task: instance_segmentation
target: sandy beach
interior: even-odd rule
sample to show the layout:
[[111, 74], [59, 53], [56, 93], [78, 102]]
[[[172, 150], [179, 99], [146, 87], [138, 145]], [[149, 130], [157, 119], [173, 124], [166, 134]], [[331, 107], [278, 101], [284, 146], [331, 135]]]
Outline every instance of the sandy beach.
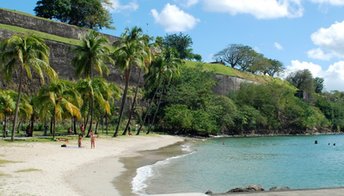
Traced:
[[66, 148], [59, 147], [65, 142], [27, 143], [23, 142], [17, 143], [5, 143], [0, 145], [0, 160], [11, 161], [0, 165], [0, 195], [8, 196], [17, 195], [40, 195], [44, 196], [53, 195], [121, 195], [115, 187], [113, 183], [115, 178], [120, 175], [124, 169], [123, 165], [119, 160], [120, 157], [135, 156], [139, 151], [156, 149], [183, 141], [184, 139], [180, 137], [166, 136], [130, 136], [132, 137], [111, 138], [107, 139], [98, 138], [96, 142], [96, 149], [90, 149], [90, 144], [89, 140], [83, 141], [83, 148], [77, 148], [77, 141], [69, 141]]

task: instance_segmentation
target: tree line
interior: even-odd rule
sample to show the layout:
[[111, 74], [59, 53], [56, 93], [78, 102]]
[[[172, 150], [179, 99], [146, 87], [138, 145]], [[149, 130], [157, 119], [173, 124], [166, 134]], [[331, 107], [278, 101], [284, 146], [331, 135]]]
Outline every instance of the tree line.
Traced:
[[213, 56], [216, 62], [224, 64], [237, 69], [255, 74], [260, 74], [274, 76], [279, 73], [283, 71], [283, 64], [279, 60], [266, 58], [263, 54], [256, 52], [252, 47], [244, 45], [238, 44], [231, 44]]
[[[322, 93], [317, 87], [322, 84], [317, 77], [314, 79], [308, 70], [303, 70], [290, 74], [287, 81], [276, 78], [271, 79], [271, 81], [261, 84], [247, 83], [242, 84], [240, 90], [232, 92], [226, 96], [214, 94], [212, 89], [216, 83], [213, 73], [183, 67], [181, 68], [179, 77], [174, 77], [167, 90], [163, 92], [163, 96], [160, 103], [158, 119], [154, 125], [156, 130], [164, 130], [169, 133], [174, 134], [199, 135], [204, 136], [223, 134], [235, 135], [252, 134], [300, 134], [322, 132], [340, 132], [344, 130], [344, 115], [343, 111], [344, 105], [344, 93], [336, 91]], [[300, 83], [288, 82], [288, 81], [300, 81]], [[307, 96], [303, 95], [307, 92]], [[148, 115], [155, 115], [151, 113]]]
[[[107, 128], [110, 121], [114, 123], [114, 136], [118, 136], [120, 128], [125, 136], [129, 130], [131, 124], [141, 124], [140, 131], [144, 128], [143, 124], [154, 123], [147, 116], [143, 119], [144, 108], [137, 105], [138, 99], [142, 99], [140, 86], [143, 81], [139, 81], [135, 84], [129, 84], [133, 70], [137, 70], [139, 80], [144, 77], [148, 86], [155, 86], [159, 89], [154, 94], [164, 91], [167, 81], [173, 77], [183, 62], [178, 56], [181, 56], [174, 47], [167, 47], [163, 38], [155, 39], [143, 34], [141, 28], [135, 27], [125, 31], [116, 42], [112, 44], [103, 36], [92, 30], [81, 38], [81, 45], [74, 49], [74, 58], [72, 62], [76, 73], [80, 79], [76, 81], [67, 81], [58, 79], [58, 75], [49, 64], [49, 48], [42, 39], [33, 35], [15, 35], [0, 42], [0, 67], [3, 78], [12, 81], [16, 77], [17, 89], [13, 90], [0, 90], [0, 118], [3, 122], [3, 136], [7, 137], [8, 122], [12, 122], [11, 139], [13, 140], [20, 124], [28, 121], [27, 134], [31, 136], [37, 122], [45, 127], [49, 124], [51, 134], [54, 138], [56, 131], [56, 124], [62, 121], [71, 120], [71, 128], [73, 133], [77, 133], [76, 123], [83, 123], [88, 130], [97, 129], [100, 122], [105, 122]], [[112, 67], [120, 68], [125, 82], [123, 93], [117, 84], [106, 81], [103, 76], [108, 74]], [[28, 92], [23, 89], [25, 79], [34, 80], [37, 76], [42, 85], [37, 92]], [[121, 99], [119, 107], [116, 103], [121, 94]], [[126, 116], [124, 125], [122, 116]], [[135, 123], [131, 122], [134, 117]], [[147, 109], [153, 111], [152, 107]], [[43, 83], [48, 79], [48, 83]]]

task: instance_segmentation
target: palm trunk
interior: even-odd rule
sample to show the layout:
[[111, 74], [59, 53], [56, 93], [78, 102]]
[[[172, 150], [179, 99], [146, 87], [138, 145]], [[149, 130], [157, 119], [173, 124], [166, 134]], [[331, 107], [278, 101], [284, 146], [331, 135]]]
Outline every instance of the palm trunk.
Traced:
[[154, 93], [153, 98], [151, 99], [145, 115], [143, 120], [141, 124], [140, 122], [140, 126], [138, 130], [137, 131], [136, 135], [139, 135], [143, 126], [146, 122], [148, 115], [151, 109], [152, 105], [154, 102], [154, 100], [160, 87], [160, 84], [156, 89]]
[[16, 102], [15, 117], [14, 115], [13, 127], [11, 137], [11, 141], [14, 141], [14, 138], [16, 130], [16, 125], [18, 120], [19, 106], [21, 96], [22, 86], [23, 70], [24, 69], [20, 68], [19, 81], [18, 92], [18, 96]]
[[87, 137], [89, 137], [89, 134], [92, 129], [93, 123], [94, 108], [94, 100], [95, 99], [91, 98], [90, 107], [90, 123], [89, 128], [87, 133]]
[[89, 120], [91, 107], [90, 108], [91, 103], [90, 103], [88, 108], [87, 115], [84, 122], [85, 128], [86, 130], [87, 125]]
[[50, 122], [50, 133], [52, 136], [53, 132], [53, 117], [52, 115]]
[[120, 109], [119, 116], [116, 128], [113, 136], [116, 137], [118, 136], [118, 133], [122, 118], [124, 106], [125, 104], [128, 90], [130, 75], [130, 65], [129, 67], [125, 72], [125, 87], [124, 92], [122, 98]]
[[[52, 118], [52, 131], [53, 141], [55, 139], [56, 127], [56, 121], [55, 112], [54, 113], [54, 114]], [[53, 110], [55, 111], [55, 109]]]
[[7, 116], [5, 112], [4, 118], [3, 131], [3, 138], [6, 138], [7, 134], [6, 132], [7, 126]]
[[30, 121], [30, 127], [29, 131], [30, 131], [28, 136], [31, 137], [33, 136], [33, 132], [34, 128], [35, 117], [34, 113], [32, 113]]
[[106, 131], [106, 135], [108, 135], [108, 116], [106, 113], [105, 118], [105, 126], [106, 128], [105, 127]]
[[95, 134], [98, 134], [98, 127], [100, 119], [98, 119], [95, 126]]
[[76, 122], [76, 118], [77, 117], [73, 116], [73, 131], [76, 136], [77, 133]]
[[128, 128], [129, 128], [133, 112], [134, 112], [135, 107], [136, 103], [136, 99], [139, 87], [141, 75], [141, 70], [140, 68], [138, 76], [139, 80], [135, 90], [134, 96], [130, 111], [129, 112], [129, 116], [128, 121], [126, 125], [125, 129], [122, 135], [126, 135], [127, 133]]
[[151, 130], [151, 127], [154, 123], [158, 112], [160, 107], [161, 102], [163, 95], [163, 91], [162, 89], [161, 95], [158, 102], [157, 108], [155, 112], [152, 120], [148, 127], [148, 129], [146, 133], [147, 134], [149, 134]]

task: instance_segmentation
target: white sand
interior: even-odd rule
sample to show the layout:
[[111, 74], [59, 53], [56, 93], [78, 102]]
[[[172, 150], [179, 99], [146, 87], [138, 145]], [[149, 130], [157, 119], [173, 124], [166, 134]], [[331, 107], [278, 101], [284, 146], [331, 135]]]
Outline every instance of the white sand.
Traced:
[[[77, 148], [77, 141], [70, 141], [67, 148], [61, 148], [60, 145], [64, 142], [32, 143], [13, 143], [0, 145], [0, 160], [4, 160], [15, 161], [15, 163], [0, 164], [0, 195], [8, 196], [17, 195], [35, 195], [39, 196], [60, 195], [66, 196], [83, 195], [120, 195], [112, 183], [115, 177], [120, 175], [124, 169], [118, 158], [124, 156], [131, 156], [139, 151], [146, 150], [151, 150], [170, 145], [184, 140], [183, 138], [170, 136], [132, 136], [113, 139], [104, 139], [98, 138], [96, 141], [96, 149], [90, 149], [90, 144], [89, 140], [83, 141], [84, 148]], [[20, 172], [17, 171], [28, 169], [32, 171]], [[7, 175], [2, 177], [1, 174]]]

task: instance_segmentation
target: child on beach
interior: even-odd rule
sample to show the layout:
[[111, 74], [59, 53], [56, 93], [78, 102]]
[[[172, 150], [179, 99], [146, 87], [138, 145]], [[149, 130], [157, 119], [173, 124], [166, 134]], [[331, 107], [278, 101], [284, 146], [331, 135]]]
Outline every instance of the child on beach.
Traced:
[[95, 140], [96, 134], [95, 136], [92, 130], [91, 130], [89, 134], [90, 134], [91, 145], [91, 149], [94, 148], [95, 148]]

